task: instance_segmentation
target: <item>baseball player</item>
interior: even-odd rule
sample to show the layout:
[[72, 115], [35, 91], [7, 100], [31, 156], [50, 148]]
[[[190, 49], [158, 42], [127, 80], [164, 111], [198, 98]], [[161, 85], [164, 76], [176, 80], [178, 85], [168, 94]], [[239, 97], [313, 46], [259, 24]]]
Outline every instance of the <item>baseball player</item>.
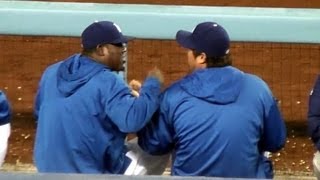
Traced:
[[123, 35], [119, 26], [113, 22], [107, 21], [99, 21], [91, 24], [81, 33], [83, 51], [47, 68], [42, 76], [36, 97], [35, 114], [38, 121], [34, 153], [35, 164], [39, 172], [82, 173], [137, 174], [145, 174], [147, 169], [138, 162], [139, 157], [124, 144], [127, 133], [134, 133], [141, 129], [150, 119], [158, 107], [159, 101], [160, 88], [163, 81], [162, 73], [157, 69], [151, 70], [139, 92], [139, 97], [131, 90], [127, 84], [112, 71], [120, 71], [124, 68], [121, 59], [123, 51], [123, 44], [128, 42], [128, 37]]
[[220, 24], [213, 22], [204, 22], [197, 25], [193, 32], [181, 30], [176, 33], [176, 41], [183, 47], [187, 49], [187, 58], [191, 73], [169, 87], [162, 95], [160, 108], [150, 123], [138, 133], [139, 145], [147, 152], [154, 155], [159, 155], [172, 152], [172, 175], [185, 176], [204, 176], [250, 178], [273, 178], [271, 161], [263, 155], [265, 151], [276, 152], [284, 146], [286, 138], [286, 129], [275, 100], [266, 83], [257, 76], [243, 72], [232, 66], [230, 51], [230, 40], [227, 32]]

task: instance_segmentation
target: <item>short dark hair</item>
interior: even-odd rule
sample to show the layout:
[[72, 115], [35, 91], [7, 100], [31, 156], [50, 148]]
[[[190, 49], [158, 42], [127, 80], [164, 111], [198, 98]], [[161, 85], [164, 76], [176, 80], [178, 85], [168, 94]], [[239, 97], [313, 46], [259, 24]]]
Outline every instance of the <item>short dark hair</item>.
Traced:
[[84, 55], [88, 56], [95, 52], [96, 50], [96, 46], [95, 48], [91, 48], [87, 49], [83, 48], [81, 54]]
[[[230, 54], [228, 53], [227, 55], [219, 57], [206, 57], [205, 63], [207, 64], [207, 68], [218, 67], [223, 67], [232, 65], [232, 59]], [[201, 55], [202, 52], [199, 52], [195, 50], [192, 50], [194, 57], [196, 57], [200, 55]]]

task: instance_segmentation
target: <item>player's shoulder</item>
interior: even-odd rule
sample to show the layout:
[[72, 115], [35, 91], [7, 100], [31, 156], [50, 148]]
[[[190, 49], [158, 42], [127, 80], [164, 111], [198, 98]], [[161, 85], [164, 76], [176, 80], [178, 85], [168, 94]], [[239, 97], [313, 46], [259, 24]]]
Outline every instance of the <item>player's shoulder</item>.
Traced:
[[181, 91], [182, 90], [180, 85], [182, 80], [178, 80], [174, 82], [165, 89], [164, 93], [167, 94], [175, 94], [177, 91]]
[[246, 80], [248, 84], [249, 83], [253, 85], [264, 87], [268, 87], [267, 83], [260, 77], [256, 75], [248, 73], [245, 73], [244, 78], [245, 76], [245, 82]]
[[181, 87], [181, 81], [183, 80], [179, 80], [174, 82], [164, 90], [161, 96], [162, 103], [167, 104], [165, 105], [170, 105], [179, 104], [179, 103], [184, 96], [185, 98], [186, 93], [185, 92]]
[[112, 81], [116, 81], [120, 80], [124, 81], [123, 80], [116, 72], [114, 72], [107, 68], [104, 68], [103, 70], [98, 73], [97, 74], [97, 75], [92, 78], [94, 78], [98, 80], [105, 81], [103, 82]]
[[262, 94], [261, 93], [268, 96], [273, 96], [272, 93], [272, 92], [266, 81], [265, 81], [257, 75], [251, 74], [246, 73], [245, 78], [245, 88], [254, 89], [254, 92], [257, 92], [258, 94]]
[[62, 63], [64, 61], [60, 61], [58, 62], [57, 62], [53, 64], [50, 65], [45, 69], [44, 74], [46, 74], [50, 73], [54, 71], [58, 71], [57, 70]]

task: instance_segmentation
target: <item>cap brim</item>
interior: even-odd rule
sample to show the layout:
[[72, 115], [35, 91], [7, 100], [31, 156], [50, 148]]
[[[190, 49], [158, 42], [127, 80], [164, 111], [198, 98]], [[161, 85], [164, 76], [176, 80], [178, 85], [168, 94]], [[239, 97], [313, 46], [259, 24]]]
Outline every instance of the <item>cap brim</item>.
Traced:
[[133, 36], [122, 36], [122, 37], [110, 43], [116, 44], [121, 43], [126, 43], [136, 38], [132, 37]]
[[188, 31], [182, 30], [181, 30], [176, 33], [176, 40], [178, 44], [185, 48], [190, 49], [195, 49], [195, 46], [192, 40], [192, 33]]

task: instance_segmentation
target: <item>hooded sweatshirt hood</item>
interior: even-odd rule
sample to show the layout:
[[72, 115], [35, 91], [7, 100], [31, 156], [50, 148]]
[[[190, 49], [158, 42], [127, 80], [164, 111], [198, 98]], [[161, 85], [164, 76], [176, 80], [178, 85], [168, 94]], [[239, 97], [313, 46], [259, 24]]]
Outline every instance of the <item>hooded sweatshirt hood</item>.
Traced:
[[60, 92], [61, 93], [66, 97], [71, 95], [74, 93], [81, 87], [85, 84], [95, 75], [103, 69], [107, 67], [106, 66], [102, 64], [98, 63], [91, 59], [85, 56], [81, 56], [81, 54], [77, 54], [72, 56], [66, 60], [59, 66], [57, 74], [58, 78], [57, 79], [57, 85]]
[[227, 104], [232, 103], [236, 101], [239, 95], [242, 84], [243, 84], [244, 74], [243, 72], [231, 66], [219, 68], [210, 68], [198, 70], [195, 71], [191, 74], [185, 77], [182, 81], [180, 85], [183, 90], [189, 94], [193, 96], [204, 100], [212, 103], [223, 104]]

